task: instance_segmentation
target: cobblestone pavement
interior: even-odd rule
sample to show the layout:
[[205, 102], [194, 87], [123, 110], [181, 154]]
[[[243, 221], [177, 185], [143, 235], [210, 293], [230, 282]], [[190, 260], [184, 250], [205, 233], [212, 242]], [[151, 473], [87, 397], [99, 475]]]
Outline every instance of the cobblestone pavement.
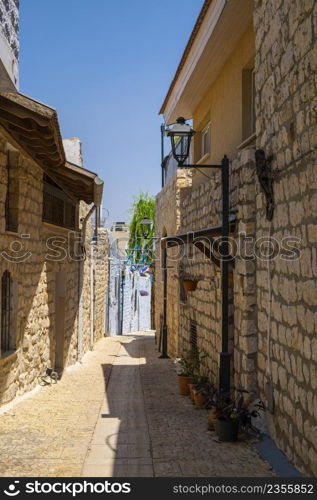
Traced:
[[[40, 392], [21, 402], [0, 416], [1, 445], [0, 476], [60, 476], [119, 477], [172, 476], [177, 477], [270, 476], [274, 475], [269, 465], [259, 457], [253, 447], [243, 442], [231, 443], [217, 443], [206, 429], [207, 414], [205, 410], [195, 409], [189, 399], [178, 394], [176, 374], [171, 360], [159, 360], [152, 334], [133, 334], [119, 337], [102, 339], [96, 346], [94, 351], [87, 354], [82, 365], [66, 371], [62, 379], [56, 386], [44, 387]], [[105, 383], [108, 379], [107, 393], [105, 396]]]
[[105, 393], [105, 379], [108, 379], [113, 361], [121, 346], [120, 342], [114, 342], [110, 339], [102, 339], [96, 346], [94, 351], [87, 353], [81, 365], [77, 365], [66, 370], [62, 378], [56, 385], [46, 386], [38, 393], [19, 403], [7, 412], [0, 415], [0, 476], [55, 476], [76, 477], [80, 476], [87, 449], [91, 441], [96, 422]]

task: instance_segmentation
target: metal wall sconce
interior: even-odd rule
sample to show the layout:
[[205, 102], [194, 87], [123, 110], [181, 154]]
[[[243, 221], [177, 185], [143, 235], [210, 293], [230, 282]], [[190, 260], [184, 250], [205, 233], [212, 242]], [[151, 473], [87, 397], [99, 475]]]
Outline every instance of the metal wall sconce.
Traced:
[[183, 117], [179, 117], [174, 125], [170, 128], [165, 130], [166, 135], [171, 138], [171, 143], [172, 153], [174, 158], [177, 162], [178, 166], [182, 166], [189, 156], [190, 150], [191, 140], [195, 132], [192, 128], [188, 125]]

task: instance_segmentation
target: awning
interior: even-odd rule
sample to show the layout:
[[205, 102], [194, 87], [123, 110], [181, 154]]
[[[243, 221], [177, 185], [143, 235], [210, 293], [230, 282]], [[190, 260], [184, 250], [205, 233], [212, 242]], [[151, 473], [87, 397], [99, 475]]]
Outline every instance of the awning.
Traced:
[[[168, 236], [161, 239], [161, 248], [170, 248], [178, 245], [191, 244], [195, 246], [206, 255], [206, 257], [213, 261], [218, 266], [220, 266], [219, 255], [218, 253], [212, 251], [218, 249], [218, 245], [212, 245], [215, 241], [214, 238], [221, 237], [222, 231], [222, 224], [209, 227], [172, 236]], [[229, 216], [229, 232], [234, 232], [236, 224], [236, 216]], [[231, 256], [228, 260], [232, 260]]]
[[0, 92], [0, 123], [17, 145], [21, 147], [43, 170], [47, 175], [71, 196], [77, 199], [82, 200], [89, 204], [93, 202], [100, 204], [101, 200], [103, 183], [98, 175], [85, 169], [66, 162], [65, 154], [56, 110], [35, 100], [16, 92]]
[[99, 206], [101, 204], [103, 187], [103, 182], [96, 173], [90, 171], [69, 162], [66, 162], [64, 168], [58, 169], [54, 172], [55, 181], [58, 185], [62, 184], [77, 198], [84, 201], [89, 204], [94, 203]]

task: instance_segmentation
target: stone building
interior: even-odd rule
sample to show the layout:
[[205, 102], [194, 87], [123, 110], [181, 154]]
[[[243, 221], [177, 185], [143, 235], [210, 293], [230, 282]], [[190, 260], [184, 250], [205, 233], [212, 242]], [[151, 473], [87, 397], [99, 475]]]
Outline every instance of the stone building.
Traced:
[[[317, 316], [316, 263], [317, 238], [316, 211], [316, 72], [317, 4], [312, 1], [243, 0], [243, 11], [241, 1], [206, 0], [203, 6], [161, 109], [166, 124], [174, 123], [179, 115], [192, 120], [195, 131], [191, 153], [191, 164], [219, 164], [224, 154], [230, 158], [230, 206], [232, 246], [235, 258], [230, 270], [230, 342], [232, 387], [247, 389], [266, 403], [267, 410], [265, 416], [267, 431], [295, 466], [305, 474], [317, 475], [317, 395], [316, 320]], [[169, 354], [177, 356], [192, 344], [209, 352], [203, 369], [214, 384], [218, 383], [221, 342], [221, 286], [219, 265], [208, 259], [194, 244], [168, 248], [168, 272], [167, 317]], [[156, 237], [173, 236], [218, 226], [221, 222], [221, 178], [217, 171], [205, 169], [177, 170], [168, 159], [165, 163], [166, 183], [157, 197], [156, 212]], [[257, 175], [261, 166], [255, 159], [255, 149], [263, 149], [267, 161], [264, 166], [272, 171], [273, 201], [267, 200], [263, 188], [270, 194], [270, 185]], [[160, 331], [163, 290], [161, 271], [157, 265], [156, 286], [156, 328]], [[196, 291], [184, 294], [177, 276], [181, 271], [199, 280]], [[266, 254], [271, 248], [271, 258]]]
[[13, 63], [17, 63], [18, 2], [12, 0], [0, 1], [1, 30], [0, 61], [0, 239], [1, 243], [0, 272], [1, 317], [0, 328], [0, 405], [5, 403], [33, 388], [38, 384], [40, 376], [50, 367], [62, 373], [63, 369], [81, 359], [84, 354], [105, 332], [105, 289], [107, 285], [107, 269], [104, 264], [104, 257], [107, 253], [107, 238], [102, 234], [92, 240], [93, 232], [89, 219], [101, 202], [103, 183], [96, 174], [83, 168], [79, 139], [74, 139], [63, 142], [60, 133], [57, 114], [54, 109], [19, 93], [17, 89], [17, 78], [18, 70]]
[[19, 85], [19, 69], [18, 65], [19, 47], [19, 0], [0, 0], [0, 71], [1, 76], [0, 85], [0, 90], [15, 90]]

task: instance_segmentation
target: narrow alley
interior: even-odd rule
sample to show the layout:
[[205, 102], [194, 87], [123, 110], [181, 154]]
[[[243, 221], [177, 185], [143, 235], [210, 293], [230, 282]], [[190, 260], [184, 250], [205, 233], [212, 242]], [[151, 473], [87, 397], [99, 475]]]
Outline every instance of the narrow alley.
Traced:
[[253, 447], [245, 442], [229, 443], [217, 443], [206, 427], [206, 410], [194, 408], [189, 398], [178, 395], [177, 379], [172, 360], [159, 359], [152, 332], [104, 338], [96, 344], [94, 351], [86, 353], [82, 363], [66, 370], [61, 380], [56, 384], [48, 385], [32, 392], [28, 397], [2, 408], [0, 416], [0, 430], [2, 438], [0, 461], [0, 476], [111, 477], [226, 477], [274, 476], [269, 464], [261, 459]]

